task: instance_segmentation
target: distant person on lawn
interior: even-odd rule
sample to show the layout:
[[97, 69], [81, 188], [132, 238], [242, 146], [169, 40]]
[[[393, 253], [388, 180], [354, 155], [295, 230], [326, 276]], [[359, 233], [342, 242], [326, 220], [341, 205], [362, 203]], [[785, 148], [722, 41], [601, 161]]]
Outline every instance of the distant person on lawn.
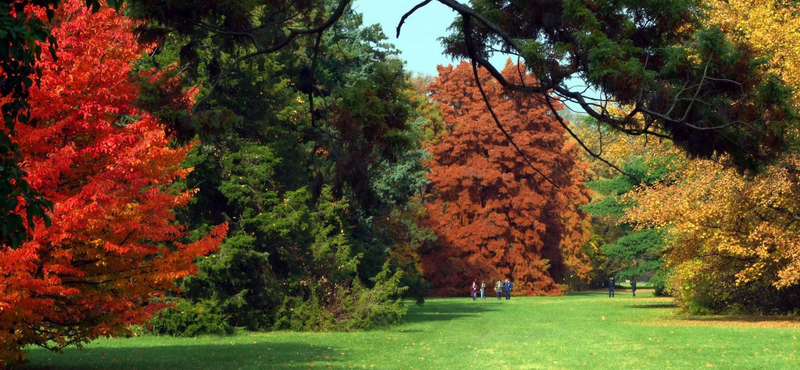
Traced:
[[472, 284], [471, 291], [471, 295], [474, 302], [476, 300], [477, 290], [477, 284], [475, 280], [474, 280]]
[[482, 282], [480, 288], [480, 297], [482, 301], [485, 301], [485, 289], [486, 287], [485, 280], [482, 280]]
[[503, 285], [504, 285], [505, 295], [506, 300], [510, 300], [511, 291], [513, 287], [513, 283], [511, 283], [509, 279], [506, 279]]
[[609, 278], [609, 297], [614, 297], [615, 289], [615, 280], [613, 276]]
[[502, 291], [503, 283], [499, 280], [498, 280], [495, 285], [495, 289], [498, 301], [499, 300], [501, 300]]
[[631, 288], [633, 296], [634, 297], [636, 297], [636, 285], [637, 283], [635, 279], [631, 279], [630, 285], [631, 283]]

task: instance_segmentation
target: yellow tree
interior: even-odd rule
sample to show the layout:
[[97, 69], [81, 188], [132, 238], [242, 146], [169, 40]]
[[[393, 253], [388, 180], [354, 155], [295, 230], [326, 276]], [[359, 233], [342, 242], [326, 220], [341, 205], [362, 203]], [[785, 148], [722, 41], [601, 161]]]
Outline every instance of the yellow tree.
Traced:
[[[767, 311], [785, 311], [793, 309], [800, 301], [800, 239], [798, 203], [800, 160], [799, 155], [788, 155], [756, 176], [748, 178], [718, 163], [725, 161], [691, 160], [668, 181], [654, 187], [640, 190], [630, 198], [639, 205], [627, 214], [627, 220], [641, 227], [668, 227], [672, 232], [665, 264], [673, 268], [669, 289], [686, 308], [721, 310], [733, 308]], [[795, 0], [707, 0], [707, 23], [719, 26], [728, 36], [748, 45], [757, 56], [769, 60], [763, 67], [763, 73], [773, 73], [794, 89], [793, 105], [800, 108], [800, 48], [795, 40], [800, 39], [800, 12]], [[797, 127], [788, 133], [797, 136]]]
[[796, 155], [783, 160], [752, 179], [745, 178], [735, 171], [708, 160], [692, 160], [685, 169], [675, 174], [670, 180], [646, 189], [640, 189], [631, 197], [638, 203], [626, 216], [626, 220], [642, 227], [668, 227], [672, 231], [665, 263], [674, 270], [667, 289], [687, 308], [707, 308], [713, 310], [736, 308], [747, 310], [786, 311], [796, 307], [800, 277], [800, 205], [800, 156]]
[[[665, 158], [671, 158], [684, 157], [680, 149], [675, 147], [669, 140], [649, 135], [630, 135], [622, 133], [594, 120], [590, 117], [576, 117], [571, 120], [571, 129], [575, 134], [588, 149], [581, 152], [584, 160], [590, 165], [587, 171], [587, 180], [591, 181], [616, 177], [620, 173], [608, 164], [591, 155], [598, 155], [604, 160], [616, 167], [620, 167], [637, 157], [644, 158], [648, 167], [656, 167], [661, 164]], [[629, 113], [630, 109], [611, 106], [607, 110], [617, 117], [624, 117]], [[643, 128], [644, 123], [640, 115], [634, 116]]]
[[770, 57], [769, 61], [764, 67], [766, 71], [774, 73], [795, 90], [795, 107], [800, 103], [800, 41], [800, 6], [796, 0], [706, 0], [709, 6], [707, 19], [709, 23], [718, 25], [732, 39], [748, 44], [756, 53], [759, 58]]

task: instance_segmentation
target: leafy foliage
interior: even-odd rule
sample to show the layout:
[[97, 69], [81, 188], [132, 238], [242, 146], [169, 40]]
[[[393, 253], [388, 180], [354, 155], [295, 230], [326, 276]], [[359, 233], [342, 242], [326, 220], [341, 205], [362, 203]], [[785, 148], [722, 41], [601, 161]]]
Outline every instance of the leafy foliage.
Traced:
[[[46, 22], [52, 18], [60, 0], [16, 0], [0, 4], [0, 65], [0, 96], [4, 97], [2, 104], [2, 115], [4, 127], [0, 132], [0, 194], [0, 242], [16, 247], [20, 245], [35, 226], [34, 219], [41, 218], [47, 226], [51, 221], [46, 211], [51, 211], [53, 204], [33, 189], [25, 178], [26, 174], [18, 164], [19, 148], [13, 139], [17, 122], [26, 124], [30, 119], [28, 97], [34, 82], [38, 83], [42, 73], [42, 67], [36, 64], [41, 60], [43, 45], [47, 48], [52, 58], [56, 59], [57, 39], [51, 34]], [[100, 0], [85, 0], [85, 4], [95, 12], [100, 8]], [[122, 5], [122, 1], [106, 0], [107, 5], [118, 9]], [[46, 10], [40, 12], [29, 11], [34, 7]]]
[[797, 302], [797, 287], [800, 280], [797, 241], [799, 237], [795, 216], [797, 212], [798, 170], [800, 163], [793, 155], [752, 180], [737, 175], [735, 171], [707, 161], [695, 161], [674, 176], [674, 184], [666, 183], [634, 194], [639, 205], [626, 217], [642, 226], [669, 227], [671, 236], [665, 262], [676, 270], [669, 282], [669, 289], [685, 307], [717, 311], [733, 308], [746, 311], [781, 312], [791, 311]]
[[[480, 72], [481, 81], [500, 120], [509, 131], [516, 133], [515, 140], [538, 171], [529, 167], [499, 131], [485, 107], [469, 64], [463, 62], [456, 67], [439, 67], [440, 76], [430, 85], [431, 96], [440, 106], [446, 131], [429, 149], [431, 154], [430, 194], [427, 205], [430, 227], [438, 234], [440, 244], [431, 244], [423, 253], [424, 270], [438, 294], [463, 294], [473, 279], [513, 278], [516, 288], [527, 294], [559, 294], [558, 283], [570, 270], [572, 274], [586, 277], [588, 267], [581, 249], [587, 238], [586, 228], [587, 215], [577, 207], [589, 201], [587, 191], [582, 181], [583, 163], [578, 160], [576, 147], [565, 139], [563, 129], [555, 118], [547, 114], [547, 107], [528, 96], [506, 92], [484, 71]], [[524, 66], [512, 65], [509, 61], [503, 73], [512, 80]], [[532, 77], [526, 76], [527, 84]]]
[[[419, 145], [424, 119], [416, 111], [419, 101], [410, 88], [400, 62], [389, 58], [396, 53], [377, 26], [362, 27], [360, 16], [349, 10], [316, 41], [302, 38], [276, 52], [252, 57], [246, 67], [235, 65], [210, 93], [219, 72], [217, 63], [226, 64], [254, 51], [248, 40], [231, 39], [240, 46], [207, 54], [201, 44], [211, 44], [227, 36], [202, 28], [180, 28], [179, 21], [161, 20], [139, 30], [175, 28], [175, 33], [161, 40], [160, 52], [140, 61], [142, 68], [173, 65], [176, 61], [187, 67], [188, 78], [204, 86], [198, 94], [208, 98], [187, 118], [168, 110], [156, 114], [174, 118], [172, 126], [180, 138], [199, 138], [202, 142], [189, 155], [186, 163], [196, 168], [186, 179], [188, 186], [201, 189], [182, 217], [201, 236], [210, 224], [229, 220], [232, 234], [221, 246], [220, 252], [198, 261], [199, 275], [183, 280], [184, 297], [194, 302], [216, 301], [231, 325], [250, 329], [345, 330], [396, 323], [403, 314], [403, 295], [421, 301], [427, 290], [416, 265], [416, 239], [428, 237], [412, 220], [392, 217], [418, 215], [419, 205], [408, 202], [424, 185], [423, 153]], [[156, 80], [142, 104], [159, 107], [163, 96], [170, 96], [171, 86]], [[261, 10], [251, 10], [256, 18]]]
[[[668, 287], [685, 309], [692, 311], [790, 312], [796, 309], [798, 302], [798, 286], [796, 248], [797, 232], [794, 220], [796, 216], [797, 161], [795, 149], [766, 168], [763, 173], [753, 177], [744, 177], [712, 161], [692, 161], [667, 181], [653, 188], [637, 192], [634, 197], [640, 203], [627, 217], [642, 227], [657, 225], [669, 227], [670, 234], [666, 262], [674, 271], [669, 278]], [[796, 34], [797, 10], [795, 2], [709, 1], [707, 23], [718, 26], [732, 38], [748, 45], [757, 56], [770, 61], [758, 67], [775, 75], [791, 86], [797, 86], [797, 64], [788, 59], [798, 51], [795, 44], [781, 41]], [[785, 142], [797, 144], [797, 125], [784, 136]], [[790, 103], [796, 107], [798, 103], [795, 95]]]
[[[625, 197], [631, 190], [649, 186], [660, 181], [680, 167], [685, 159], [678, 150], [667, 141], [646, 136], [631, 136], [623, 134], [589, 117], [579, 117], [571, 129], [592, 152], [601, 154], [605, 160], [621, 169], [621, 173], [586, 152], [582, 154], [590, 165], [587, 177], [591, 179], [587, 184], [593, 191], [591, 203], [581, 208], [592, 215], [592, 237], [589, 244], [584, 247], [592, 258], [593, 272], [589, 286], [602, 287], [611, 275], [619, 279], [648, 278], [659, 295], [664, 291], [663, 276], [668, 272], [663, 269], [664, 231], [654, 229], [636, 231], [622, 219], [634, 203]], [[620, 108], [610, 107], [611, 112], [622, 114]], [[577, 288], [586, 288], [580, 282], [576, 282]]]
[[[713, 20], [713, 15], [703, 0], [664, 1], [660, 0], [561, 0], [533, 2], [521, 0], [472, 0], [469, 7], [452, 0], [439, 0], [462, 15], [452, 26], [454, 33], [445, 39], [448, 54], [458, 58], [469, 57], [486, 67], [508, 89], [562, 97], [578, 104], [592, 117], [624, 133], [636, 135], [649, 134], [670, 139], [691, 156], [708, 157], [724, 154], [724, 158], [741, 170], [758, 168], [777, 158], [792, 145], [786, 134], [798, 124], [798, 116], [791, 102], [791, 82], [778, 78], [769, 67], [768, 54], [756, 51], [743, 37], [725, 33]], [[491, 67], [486, 58], [497, 50], [506, 50], [523, 58], [528, 70], [536, 76], [537, 85], [512, 83]], [[758, 7], [760, 12], [777, 12], [766, 16], [791, 26], [796, 4], [792, 1], [777, 1]], [[569, 83], [570, 78], [577, 78], [608, 95], [599, 100]], [[608, 102], [630, 107], [626, 114], [619, 116], [605, 109]], [[731, 6], [721, 5], [721, 19], [732, 9], [747, 8], [748, 1], [737, 1]], [[736, 15], [727, 25], [745, 20], [749, 17]]]
[[708, 8], [706, 21], [721, 28], [725, 34], [738, 42], [745, 43], [754, 50], [755, 57], [769, 59], [766, 63], [760, 65], [764, 70], [777, 76], [794, 90], [794, 101], [795, 107], [800, 101], [800, 48], [794, 41], [800, 38], [800, 16], [797, 2], [793, 0], [774, 0], [766, 1], [744, 0], [705, 0]]
[[[655, 229], [634, 230], [621, 220], [633, 204], [625, 199], [624, 195], [641, 186], [648, 186], [663, 179], [665, 175], [675, 170], [669, 161], [650, 161], [646, 163], [642, 157], [633, 157], [631, 161], [623, 164], [622, 169], [626, 172], [608, 180], [598, 180], [588, 183], [589, 187], [597, 193], [595, 201], [581, 208], [592, 215], [596, 230], [604, 229], [600, 233], [605, 240], [602, 248], [609, 260], [610, 265], [605, 266], [607, 276], [614, 276], [618, 279], [634, 279], [646, 275], [652, 275], [660, 270], [663, 264], [662, 255], [665, 246], [663, 230]], [[656, 283], [656, 287], [660, 292], [664, 287]], [[606, 276], [602, 276], [601, 281], [605, 280]]]
[[[16, 138], [31, 187], [53, 201], [52, 226], [44, 228], [40, 219], [28, 239], [18, 248], [3, 244], [0, 251], [0, 366], [22, 359], [22, 347], [33, 345], [54, 349], [124, 332], [129, 324], [141, 323], [161, 305], [147, 305], [148, 300], [175, 289], [174, 280], [197, 272], [193, 259], [216, 249], [227, 230], [226, 224], [215, 228], [196, 242], [185, 244], [176, 241], [184, 235], [184, 228], [175, 222], [173, 208], [185, 205], [195, 191], [183, 191], [175, 182], [186, 177], [191, 170], [179, 166], [191, 146], [169, 148], [161, 122], [129, 105], [139, 93], [130, 73], [131, 64], [145, 48], [136, 43], [132, 33], [133, 24], [109, 8], [92, 15], [80, 0], [63, 3], [53, 19], [53, 35], [61, 40], [58, 63], [49, 55], [43, 55], [38, 65], [42, 68], [41, 84], [30, 90], [30, 121], [17, 127]], [[184, 95], [180, 103], [186, 107], [192, 98]], [[41, 16], [45, 10], [30, 9]]]
[[174, 302], [168, 302], [170, 306], [160, 311], [151, 317], [146, 324], [148, 332], [160, 335], [185, 336], [192, 337], [203, 334], [224, 335], [233, 333], [234, 328], [229, 325], [226, 317], [222, 314], [221, 309], [216, 302], [210, 301], [201, 301], [197, 303], [192, 303], [185, 300], [178, 300]]

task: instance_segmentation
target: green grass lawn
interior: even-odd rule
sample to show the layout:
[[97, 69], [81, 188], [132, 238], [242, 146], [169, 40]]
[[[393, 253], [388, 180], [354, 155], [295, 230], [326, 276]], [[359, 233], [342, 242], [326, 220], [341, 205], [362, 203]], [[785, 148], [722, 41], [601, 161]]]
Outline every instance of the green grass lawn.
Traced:
[[296, 333], [292, 332], [246, 333], [228, 337], [175, 338], [163, 337], [99, 340], [82, 350], [68, 349], [62, 355], [33, 348], [29, 353], [29, 369], [294, 369], [584, 369], [610, 368], [641, 369], [800, 369], [797, 337], [800, 333], [800, 322], [792, 319], [742, 317], [688, 317], [677, 315], [670, 299], [652, 297], [652, 292], [641, 291], [640, 297], [632, 298], [628, 292], [618, 290], [617, 297], [611, 299], [603, 292], [580, 293], [562, 297], [513, 298], [509, 301], [490, 298], [485, 302], [474, 302], [468, 298], [430, 299], [422, 307], [412, 306], [404, 324], [390, 329], [350, 333]]

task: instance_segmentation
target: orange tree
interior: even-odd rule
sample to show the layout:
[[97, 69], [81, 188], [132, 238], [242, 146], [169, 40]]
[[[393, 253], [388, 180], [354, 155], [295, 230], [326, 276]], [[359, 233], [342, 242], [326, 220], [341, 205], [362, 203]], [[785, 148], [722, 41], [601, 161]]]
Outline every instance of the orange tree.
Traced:
[[[500, 131], [484, 104], [470, 65], [464, 61], [456, 67], [439, 67], [439, 75], [430, 86], [432, 100], [439, 103], [446, 130], [430, 148], [430, 190], [427, 206], [429, 215], [428, 224], [439, 236], [439, 243], [423, 248], [422, 255], [424, 270], [437, 294], [457, 294], [465, 292], [473, 279], [512, 278], [516, 288], [527, 294], [559, 294], [558, 284], [567, 273], [587, 277], [588, 264], [581, 248], [587, 239], [588, 216], [577, 207], [588, 202], [587, 190], [582, 181], [585, 164], [578, 160], [578, 149], [564, 137], [564, 130], [556, 119], [548, 114], [547, 106], [528, 96], [507, 92], [484, 71], [480, 71], [480, 78], [498, 118], [508, 130], [515, 133], [514, 141], [529, 160], [529, 164]], [[508, 79], [518, 79], [524, 69], [508, 62], [504, 72]], [[526, 82], [531, 83], [531, 76], [525, 76]]]
[[[187, 245], [177, 242], [184, 234], [183, 227], [175, 222], [173, 208], [184, 205], [194, 192], [179, 189], [174, 182], [185, 177], [190, 170], [179, 166], [190, 147], [170, 148], [161, 123], [146, 113], [137, 110], [131, 105], [139, 93], [129, 67], [146, 48], [137, 44], [131, 31], [134, 25], [111, 8], [92, 14], [81, 0], [62, 2], [53, 20], [53, 35], [60, 40], [57, 64], [50, 55], [43, 55], [39, 65], [42, 69], [41, 84], [30, 90], [30, 122], [17, 125], [16, 142], [25, 161], [19, 164], [28, 174], [27, 179], [32, 187], [54, 202], [49, 228], [40, 224], [19, 247], [0, 245], [0, 368], [22, 359], [22, 348], [30, 344], [55, 349], [122, 332], [130, 324], [143, 322], [159, 306], [148, 302], [174, 288], [174, 279], [195, 273], [194, 258], [214, 251], [226, 232], [225, 225], [216, 228], [206, 237]], [[176, 103], [188, 107], [192, 99], [184, 94]], [[41, 13], [43, 9], [27, 8], [31, 12]]]

